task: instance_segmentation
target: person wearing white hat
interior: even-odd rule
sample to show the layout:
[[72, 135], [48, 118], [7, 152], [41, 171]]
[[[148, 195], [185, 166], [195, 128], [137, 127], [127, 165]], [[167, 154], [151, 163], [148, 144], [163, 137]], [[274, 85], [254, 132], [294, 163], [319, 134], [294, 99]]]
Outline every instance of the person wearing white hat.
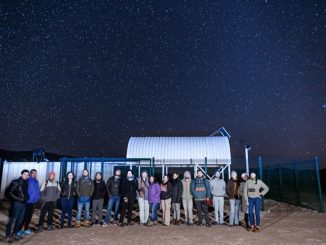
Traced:
[[240, 183], [238, 191], [239, 196], [241, 204], [241, 210], [244, 214], [244, 219], [246, 227], [246, 229], [248, 229], [250, 228], [249, 223], [249, 215], [248, 206], [244, 197], [244, 188], [245, 184], [248, 179], [248, 174], [246, 173], [242, 173], [240, 181]]

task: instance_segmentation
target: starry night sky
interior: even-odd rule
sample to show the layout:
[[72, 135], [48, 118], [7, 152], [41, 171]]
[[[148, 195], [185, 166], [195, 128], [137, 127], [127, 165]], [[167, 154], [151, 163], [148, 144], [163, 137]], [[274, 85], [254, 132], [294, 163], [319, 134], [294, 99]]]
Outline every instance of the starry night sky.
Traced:
[[0, 92], [1, 96], [0, 121], [0, 148], [11, 150], [31, 150], [36, 147], [43, 147], [49, 152], [79, 156], [125, 156], [129, 136], [205, 136], [223, 126], [231, 133], [231, 155], [243, 157], [243, 146], [248, 143], [254, 147], [249, 154], [273, 157], [299, 157], [326, 156], [326, 5], [325, 1], [174, 1], [120, 1], [72, 0], [46, 1], [2, 0], [0, 4]]

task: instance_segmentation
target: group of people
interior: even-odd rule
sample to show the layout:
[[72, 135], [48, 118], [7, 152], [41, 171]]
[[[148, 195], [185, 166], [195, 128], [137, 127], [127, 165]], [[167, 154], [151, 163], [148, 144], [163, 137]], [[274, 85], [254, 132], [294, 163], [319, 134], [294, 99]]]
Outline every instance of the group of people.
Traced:
[[[173, 223], [177, 225], [181, 224], [181, 203], [184, 210], [184, 224], [191, 225], [224, 225], [224, 198], [228, 199], [230, 204], [229, 213], [229, 226], [240, 225], [239, 218], [240, 205], [244, 215], [244, 219], [246, 226], [250, 231], [259, 232], [261, 197], [265, 195], [269, 189], [262, 181], [257, 179], [254, 172], [249, 176], [245, 172], [239, 179], [236, 172], [232, 171], [230, 180], [226, 183], [221, 177], [220, 172], [216, 172], [214, 177], [210, 180], [205, 177], [202, 171], [198, 170], [196, 178], [192, 179], [189, 171], [184, 172], [182, 181], [178, 173], [174, 173], [171, 180], [165, 174], [160, 184], [154, 176], [148, 176], [147, 171], [143, 171], [139, 178], [135, 178], [131, 170], [122, 178], [120, 169], [115, 170], [114, 175], [105, 182], [100, 172], [96, 173], [94, 179], [90, 178], [88, 170], [84, 169], [80, 178], [76, 181], [73, 172], [68, 172], [61, 182], [57, 182], [53, 171], [49, 172], [48, 179], [40, 185], [37, 179], [37, 171], [33, 169], [30, 171], [22, 169], [20, 178], [12, 181], [6, 191], [6, 195], [11, 201], [9, 220], [6, 229], [6, 237], [10, 240], [14, 235], [18, 238], [33, 233], [29, 227], [33, 214], [35, 205], [38, 201], [42, 201], [38, 226], [39, 233], [44, 229], [43, 224], [47, 213], [47, 230], [53, 229], [53, 219], [56, 202], [60, 199], [61, 211], [60, 226], [64, 229], [66, 217], [68, 229], [73, 227], [72, 218], [72, 212], [75, 200], [77, 197], [77, 212], [75, 226], [81, 227], [82, 212], [84, 209], [84, 226], [92, 226], [97, 225], [108, 226], [112, 219], [114, 225], [132, 225], [132, 212], [135, 202], [138, 201], [139, 213], [139, 224], [150, 226], [158, 224], [158, 209], [162, 209], [162, 224], [166, 226], [170, 225], [171, 207], [173, 214]], [[211, 224], [208, 209], [212, 199], [216, 221]], [[105, 219], [103, 220], [103, 207], [106, 196], [108, 196], [108, 201]], [[198, 221], [194, 224], [193, 211], [193, 202], [197, 211]], [[92, 210], [90, 218], [90, 207], [92, 203]], [[204, 213], [205, 223], [202, 223]]]

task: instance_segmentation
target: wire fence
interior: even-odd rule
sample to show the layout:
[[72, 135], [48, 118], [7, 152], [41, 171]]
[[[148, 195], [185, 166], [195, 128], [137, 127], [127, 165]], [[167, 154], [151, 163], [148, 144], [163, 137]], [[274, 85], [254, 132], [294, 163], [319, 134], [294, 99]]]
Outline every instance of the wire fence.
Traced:
[[[270, 189], [266, 197], [278, 201], [309, 208], [324, 213], [325, 211], [325, 207], [322, 187], [321, 186], [319, 166], [319, 161], [318, 157], [313, 158], [315, 159], [286, 161], [266, 159], [259, 157], [253, 164], [254, 168], [250, 168], [250, 172], [256, 172], [261, 180], [265, 182]], [[246, 172], [245, 169], [237, 167], [236, 170]]]

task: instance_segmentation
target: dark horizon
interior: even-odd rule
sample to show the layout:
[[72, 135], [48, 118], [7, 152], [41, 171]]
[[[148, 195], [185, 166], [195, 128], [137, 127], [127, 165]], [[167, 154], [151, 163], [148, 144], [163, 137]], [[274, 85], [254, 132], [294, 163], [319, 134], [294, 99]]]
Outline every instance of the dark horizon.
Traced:
[[204, 2], [193, 1], [177, 3], [138, 1], [130, 4], [99, 1], [81, 1], [76, 3], [69, 1], [4, 1], [0, 12], [2, 20], [0, 43], [1, 59], [0, 93], [2, 97], [0, 111], [0, 149], [17, 150], [31, 150], [37, 147], [43, 147], [49, 152], [75, 156], [125, 156], [129, 137], [136, 136], [206, 136], [223, 126], [230, 131], [231, 156], [244, 157], [244, 145], [252, 145], [250, 156], [297, 158], [312, 158], [317, 155], [326, 160], [326, 48], [326, 1], [305, 2], [301, 1], [289, 3], [264, 1], [240, 2]]

